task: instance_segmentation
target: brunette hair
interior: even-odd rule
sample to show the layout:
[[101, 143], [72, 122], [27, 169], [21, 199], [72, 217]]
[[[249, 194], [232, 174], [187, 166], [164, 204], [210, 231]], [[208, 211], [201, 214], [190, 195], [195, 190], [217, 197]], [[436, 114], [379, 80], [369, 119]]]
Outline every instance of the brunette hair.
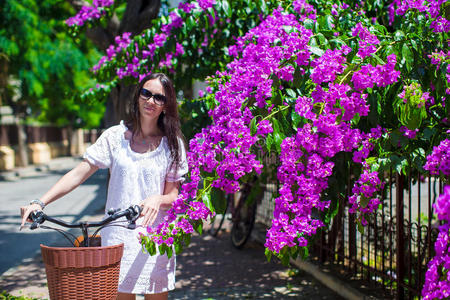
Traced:
[[[165, 95], [167, 99], [164, 110], [160, 115], [157, 122], [159, 128], [167, 138], [169, 148], [173, 164], [174, 162], [177, 169], [180, 164], [181, 156], [180, 147], [186, 145], [185, 140], [180, 128], [180, 122], [177, 107], [176, 93], [172, 82], [167, 75], [160, 73], [153, 73], [143, 78], [139, 83], [136, 88], [133, 99], [130, 103], [129, 111], [129, 115], [125, 123], [134, 135], [141, 132], [141, 128], [139, 106], [139, 102], [140, 92], [146, 82], [157, 78], [163, 87]], [[183, 145], [178, 144], [180, 140]]]

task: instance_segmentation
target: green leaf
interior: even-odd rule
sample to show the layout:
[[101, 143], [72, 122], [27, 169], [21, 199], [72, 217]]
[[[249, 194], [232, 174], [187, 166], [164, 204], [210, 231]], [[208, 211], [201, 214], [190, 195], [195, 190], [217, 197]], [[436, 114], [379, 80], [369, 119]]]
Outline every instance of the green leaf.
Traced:
[[435, 128], [428, 128], [428, 127], [424, 129], [423, 133], [423, 137], [427, 140], [429, 140], [434, 136], [436, 132]]
[[406, 62], [405, 63], [405, 65], [408, 71], [411, 72], [414, 63], [414, 59], [413, 54], [410, 48], [404, 43], [402, 47], [402, 61]]
[[253, 136], [256, 134], [257, 130], [257, 120], [258, 116], [256, 116], [251, 120], [250, 124], [250, 128], [251, 134]]
[[308, 247], [300, 247], [300, 256], [302, 260], [306, 260], [304, 259], [308, 258], [309, 254], [309, 251]]
[[340, 48], [344, 45], [346, 45], [346, 44], [342, 39], [338, 38], [334, 38], [329, 41], [332, 45], [338, 48]]
[[379, 64], [384, 65], [385, 63], [377, 54], [373, 53], [372, 55]]
[[284, 137], [281, 131], [280, 125], [277, 119], [273, 118], [271, 119], [273, 126], [273, 132], [274, 142], [276, 149], [278, 153], [281, 153], [281, 143], [283, 142], [284, 138]]
[[266, 137], [266, 148], [268, 152], [270, 152], [273, 144], [274, 143], [274, 139], [272, 134], [270, 132]]
[[163, 243], [164, 244], [159, 245], [159, 251], [160, 255], [163, 255], [165, 252], [167, 248], [167, 245]]
[[315, 23], [316, 22], [310, 19], [306, 19], [303, 24], [305, 25], [303, 26], [307, 29], [308, 29], [312, 30], [314, 27]]
[[171, 258], [173, 253], [173, 248], [171, 246], [167, 246], [166, 249], [166, 251], [168, 258]]
[[270, 262], [273, 254], [272, 251], [267, 248], [265, 248], [265, 255], [267, 259], [268, 262]]
[[194, 229], [197, 233], [201, 235], [202, 234], [203, 224], [202, 220], [196, 220], [193, 225]]
[[222, 7], [225, 13], [228, 18], [231, 18], [232, 14], [232, 10], [227, 0], [223, 0], [221, 1]]
[[183, 247], [182, 244], [176, 243], [174, 245], [175, 249], [175, 253], [178, 255], [183, 251]]
[[403, 31], [399, 30], [397, 30], [394, 35], [394, 40], [396, 41], [400, 41], [404, 39], [405, 37], [405, 35]]
[[300, 126], [299, 125], [303, 119], [303, 117], [299, 115], [294, 111], [296, 110], [292, 110], [291, 114], [292, 124], [293, 128], [296, 129]]
[[363, 236], [365, 229], [365, 228], [358, 219], [357, 224], [357, 228], [361, 235], [362, 234]]
[[309, 50], [314, 54], [320, 57], [324, 54], [324, 51], [321, 49], [315, 46], [310, 46]]
[[299, 254], [299, 247], [297, 246], [293, 246], [295, 247], [291, 247], [290, 250], [290, 254], [293, 260], [294, 259], [295, 261], [295, 258], [296, 260]]
[[223, 214], [225, 211], [227, 203], [226, 200], [225, 194], [222, 190], [215, 188], [213, 188], [211, 192], [211, 201], [214, 208], [214, 211], [218, 214]]
[[288, 88], [287, 90], [286, 88], [286, 92], [288, 96], [292, 98], [296, 98], [297, 96], [297, 95], [293, 90]]
[[186, 247], [189, 246], [189, 245], [191, 241], [191, 236], [190, 234], [186, 234], [185, 236], [184, 234], [184, 243]]
[[360, 204], [362, 208], [365, 208], [368, 204], [370, 199], [366, 197], [363, 195], [361, 195], [360, 198]]
[[267, 6], [266, 4], [266, 0], [260, 0], [259, 3], [259, 9], [260, 9], [262, 13], [267, 14], [268, 12]]
[[205, 205], [210, 211], [214, 212], [214, 206], [212, 204], [210, 197], [211, 197], [210, 195], [210, 191], [203, 193], [202, 198], [202, 200]]
[[290, 255], [287, 253], [285, 254], [280, 257], [281, 259], [281, 261], [284, 266], [288, 266], [289, 265]]

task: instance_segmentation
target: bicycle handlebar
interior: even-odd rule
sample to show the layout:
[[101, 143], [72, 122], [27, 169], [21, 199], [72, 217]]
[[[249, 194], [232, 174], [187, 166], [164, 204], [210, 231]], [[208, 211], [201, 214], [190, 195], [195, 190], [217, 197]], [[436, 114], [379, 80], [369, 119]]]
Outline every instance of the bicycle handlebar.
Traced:
[[41, 224], [47, 221], [54, 223], [67, 228], [79, 228], [100, 227], [105, 225], [117, 219], [125, 216], [130, 224], [135, 224], [136, 219], [138, 218], [141, 212], [141, 206], [135, 205], [123, 210], [111, 209], [108, 211], [109, 217], [106, 218], [99, 222], [91, 222], [93, 223], [85, 222], [79, 222], [75, 224], [71, 224], [59, 219], [54, 218], [47, 215], [42, 211], [32, 212], [29, 217], [32, 221], [30, 228], [32, 230], [38, 228], [40, 224]]

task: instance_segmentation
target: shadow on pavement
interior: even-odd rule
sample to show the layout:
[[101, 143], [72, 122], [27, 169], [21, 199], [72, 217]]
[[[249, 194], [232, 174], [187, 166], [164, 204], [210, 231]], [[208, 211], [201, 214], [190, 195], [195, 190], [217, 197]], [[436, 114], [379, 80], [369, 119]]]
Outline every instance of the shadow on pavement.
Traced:
[[336, 294], [317, 282], [309, 275], [296, 273], [296, 276], [289, 276], [290, 272], [288, 268], [280, 264], [276, 258], [269, 263], [264, 254], [264, 248], [256, 242], [250, 242], [241, 250], [237, 250], [231, 245], [229, 232], [222, 232], [216, 239], [206, 234], [199, 236], [194, 236], [189, 247], [177, 257], [176, 290], [168, 294], [170, 299], [203, 299], [207, 298], [216, 299], [293, 299], [343, 299]]
[[[17, 230], [20, 224], [20, 217], [18, 214], [13, 216], [7, 215], [3, 212], [0, 212], [0, 222], [5, 225], [8, 224], [14, 226], [14, 230], [0, 230], [0, 247], [3, 249], [14, 249], [8, 253], [7, 257], [0, 257], [0, 275], [9, 269], [17, 266], [23, 263], [21, 260], [34, 257], [38, 253], [40, 253], [39, 244], [52, 245], [52, 246], [59, 245], [66, 246], [70, 244], [62, 235], [52, 230], [37, 229], [31, 232], [28, 228], [24, 228], [21, 232]], [[67, 218], [72, 219], [76, 222], [87, 216], [104, 212], [103, 211], [106, 198], [106, 185], [107, 171], [103, 170], [99, 170], [88, 179], [83, 185], [95, 185], [99, 187], [95, 190], [94, 198], [79, 214], [56, 214], [51, 216], [63, 219]], [[69, 170], [57, 171], [57, 173], [64, 174]], [[79, 235], [80, 231], [75, 230], [74, 234]], [[19, 248], [15, 245], [21, 245]]]

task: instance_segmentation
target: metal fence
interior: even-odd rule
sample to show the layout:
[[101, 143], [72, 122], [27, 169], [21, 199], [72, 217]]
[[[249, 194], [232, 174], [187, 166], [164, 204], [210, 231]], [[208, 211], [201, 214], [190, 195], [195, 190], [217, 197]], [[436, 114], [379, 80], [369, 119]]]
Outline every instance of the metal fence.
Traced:
[[[312, 249], [311, 255], [321, 263], [326, 263], [338, 268], [352, 278], [363, 281], [378, 289], [380, 296], [399, 299], [419, 299], [428, 262], [434, 255], [434, 242], [437, 236], [438, 230], [437, 220], [433, 216], [433, 204], [443, 188], [443, 183], [433, 177], [426, 177], [416, 172], [406, 176], [391, 173], [387, 175], [388, 179], [383, 196], [383, 208], [370, 216], [369, 223], [362, 232], [358, 231], [355, 214], [349, 214], [345, 199], [340, 200], [338, 213], [333, 219], [329, 226], [321, 231]], [[257, 211], [257, 221], [270, 226], [273, 210], [272, 197], [277, 188], [275, 184], [268, 184], [264, 198]]]

